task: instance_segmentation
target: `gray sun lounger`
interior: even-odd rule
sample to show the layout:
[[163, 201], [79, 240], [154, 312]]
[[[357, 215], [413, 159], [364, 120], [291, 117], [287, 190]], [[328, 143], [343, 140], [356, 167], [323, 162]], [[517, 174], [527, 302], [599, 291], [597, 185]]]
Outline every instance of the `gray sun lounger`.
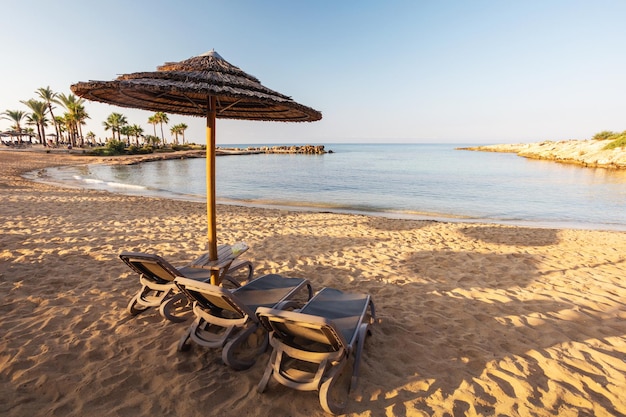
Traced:
[[[140, 252], [122, 252], [119, 256], [130, 268], [139, 274], [140, 278], [141, 289], [132, 297], [128, 304], [127, 309], [131, 315], [136, 315], [151, 307], [159, 307], [160, 314], [167, 319], [174, 322], [183, 322], [185, 318], [177, 316], [172, 312], [179, 306], [187, 304], [188, 300], [178, 290], [173, 280], [178, 276], [200, 281], [208, 281], [211, 277], [211, 270], [202, 268], [189, 266], [175, 267], [158, 255]], [[253, 273], [253, 266], [248, 260], [235, 259], [220, 271], [221, 278], [231, 282], [236, 286], [241, 285], [235, 280], [230, 276], [239, 269], [246, 272], [244, 281], [251, 280]], [[220, 248], [230, 248], [227, 244]]]
[[294, 301], [300, 289], [307, 288], [308, 292], [305, 301], [311, 298], [312, 292], [309, 280], [298, 278], [289, 278], [274, 274], [268, 274], [257, 278], [238, 288], [231, 290], [187, 278], [177, 277], [174, 282], [188, 298], [194, 301], [193, 311], [196, 318], [179, 342], [178, 351], [188, 350], [192, 341], [203, 347], [222, 348], [222, 358], [224, 363], [237, 370], [246, 369], [254, 364], [258, 356], [266, 350], [268, 345], [268, 334], [260, 324], [255, 313], [257, 308], [263, 306], [278, 309], [299, 307]]
[[287, 311], [263, 307], [257, 308], [257, 315], [262, 324], [270, 333], [270, 340], [273, 350], [265, 372], [258, 386], [258, 391], [263, 393], [272, 378], [281, 384], [291, 388], [303, 391], [318, 391], [321, 405], [324, 410], [333, 414], [340, 414], [345, 407], [347, 399], [334, 399], [331, 393], [338, 378], [350, 357], [354, 356], [354, 362], [350, 389], [355, 388], [358, 378], [360, 357], [365, 339], [369, 332], [368, 325], [376, 319], [374, 305], [369, 295], [346, 293], [330, 288], [324, 288], [319, 292], [299, 311]]

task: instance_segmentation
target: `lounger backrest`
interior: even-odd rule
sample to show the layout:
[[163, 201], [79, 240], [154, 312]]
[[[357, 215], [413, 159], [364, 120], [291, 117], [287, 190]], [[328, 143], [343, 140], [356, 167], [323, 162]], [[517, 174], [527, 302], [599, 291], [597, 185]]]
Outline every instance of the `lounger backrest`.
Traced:
[[331, 321], [322, 317], [290, 311], [271, 309], [272, 308], [259, 307], [256, 312], [257, 316], [265, 328], [269, 331], [273, 331], [275, 335], [284, 341], [291, 344], [294, 339], [301, 338], [309, 341], [323, 344], [335, 351], [347, 348], [349, 344]]
[[234, 294], [228, 290], [211, 284], [207, 282], [203, 282], [181, 277], [177, 277], [175, 282], [180, 289], [188, 296], [199, 303], [203, 307], [209, 309], [215, 307], [235, 313], [241, 317], [247, 316], [254, 317], [254, 313], [249, 310], [246, 305], [239, 301]]
[[335, 350], [351, 347], [356, 339], [358, 329], [363, 321], [371, 300], [369, 295], [352, 293], [345, 293], [339, 290], [330, 288], [323, 288], [297, 312], [293, 312], [259, 308], [256, 313], [259, 319], [268, 330], [277, 332], [278, 336], [287, 339], [297, 337], [301, 337], [311, 341], [327, 344]]
[[144, 276], [157, 282], [162, 283], [172, 282], [179, 275], [175, 267], [174, 267], [162, 258], [156, 255], [143, 253], [123, 252], [119, 257], [132, 269]]

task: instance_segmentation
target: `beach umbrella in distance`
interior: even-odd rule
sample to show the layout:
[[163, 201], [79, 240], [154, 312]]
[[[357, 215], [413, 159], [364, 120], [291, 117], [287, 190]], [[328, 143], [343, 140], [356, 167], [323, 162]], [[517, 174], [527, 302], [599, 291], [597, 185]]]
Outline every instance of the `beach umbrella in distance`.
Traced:
[[[86, 99], [119, 106], [159, 112], [206, 117], [207, 216], [208, 222], [208, 250], [209, 260], [217, 260], [216, 218], [215, 209], [215, 152], [216, 118], [268, 121], [301, 122], [321, 120], [322, 116], [320, 112], [296, 102], [289, 97], [265, 87], [259, 80], [226, 61], [213, 50], [206, 53], [183, 61], [165, 63], [152, 72], [141, 72], [121, 75], [112, 81], [98, 81], [78, 82], [70, 87], [73, 93]], [[217, 284], [218, 276], [216, 271], [211, 278], [212, 283]]]

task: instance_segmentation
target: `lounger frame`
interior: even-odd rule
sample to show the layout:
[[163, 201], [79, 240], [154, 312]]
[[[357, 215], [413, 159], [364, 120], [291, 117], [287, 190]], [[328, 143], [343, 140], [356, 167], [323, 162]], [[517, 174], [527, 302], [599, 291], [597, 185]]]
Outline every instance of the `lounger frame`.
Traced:
[[[141, 286], [140, 290], [130, 299], [126, 309], [130, 315], [137, 315], [151, 307], [158, 307], [161, 315], [172, 322], [182, 322], [188, 318], [184, 315], [176, 315], [175, 311], [185, 307], [188, 303], [187, 299], [178, 289], [174, 281], [176, 277], [184, 277], [207, 282], [211, 277], [211, 270], [189, 266], [175, 267], [163, 258], [154, 254], [139, 252], [122, 252], [119, 256], [131, 269], [138, 273]], [[235, 259], [220, 271], [221, 279], [239, 287], [240, 282], [232, 278], [232, 274], [236, 271], [241, 270], [247, 272], [243, 282], [249, 281], [253, 275], [253, 266], [251, 262], [241, 259]]]
[[[272, 379], [287, 387], [302, 391], [318, 391], [320, 403], [323, 409], [332, 414], [341, 414], [345, 407], [347, 399], [334, 399], [337, 382], [349, 360], [353, 358], [353, 369], [348, 392], [356, 388], [358, 381], [360, 360], [366, 336], [370, 333], [369, 325], [376, 320], [374, 304], [370, 296], [357, 294], [361, 298], [362, 308], [350, 318], [351, 322], [347, 330], [332, 320], [345, 320], [339, 317], [331, 318], [294, 311], [285, 311], [261, 307], [256, 310], [260, 323], [270, 332], [270, 343], [273, 349], [264, 374], [258, 386], [258, 392], [264, 392]], [[329, 317], [341, 310], [342, 299], [356, 296], [325, 287], [300, 310], [305, 312], [322, 298], [331, 294], [334, 301], [329, 311]], [[323, 315], [324, 307], [315, 310]]]
[[[300, 290], [307, 288], [306, 301], [312, 297], [312, 289], [308, 280], [299, 278], [285, 278], [275, 273], [259, 277], [240, 287], [232, 290], [214, 286], [207, 282], [201, 282], [179, 277], [175, 281], [180, 289], [189, 299], [194, 300], [193, 309], [195, 320], [180, 340], [178, 346], [179, 351], [189, 350], [192, 341], [201, 346], [211, 348], [222, 348], [222, 359], [224, 363], [237, 370], [246, 369], [254, 364], [258, 356], [266, 350], [268, 345], [268, 334], [260, 324], [255, 313], [257, 306], [261, 304], [270, 305], [276, 309], [296, 308], [302, 305], [294, 300]], [[255, 332], [256, 334], [257, 346], [250, 346], [245, 357], [238, 356], [242, 347]], [[278, 283], [276, 289], [271, 286]]]

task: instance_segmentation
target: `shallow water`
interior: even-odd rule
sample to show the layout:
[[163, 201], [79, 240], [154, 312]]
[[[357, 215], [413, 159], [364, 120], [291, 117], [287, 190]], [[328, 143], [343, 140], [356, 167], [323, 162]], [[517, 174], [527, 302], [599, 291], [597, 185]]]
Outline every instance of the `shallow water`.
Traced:
[[[323, 155], [293, 155], [275, 154], [218, 156], [216, 163], [216, 194], [219, 202], [263, 206], [311, 207], [326, 211], [361, 212], [392, 217], [461, 219], [471, 221], [499, 222], [554, 227], [569, 227], [626, 230], [626, 171], [582, 167], [522, 158], [514, 154], [462, 151], [449, 144], [327, 144], [326, 149], [334, 152]], [[127, 166], [94, 165], [81, 167], [50, 168], [46, 172], [46, 180], [111, 191], [205, 201], [205, 159], [159, 161]]]

